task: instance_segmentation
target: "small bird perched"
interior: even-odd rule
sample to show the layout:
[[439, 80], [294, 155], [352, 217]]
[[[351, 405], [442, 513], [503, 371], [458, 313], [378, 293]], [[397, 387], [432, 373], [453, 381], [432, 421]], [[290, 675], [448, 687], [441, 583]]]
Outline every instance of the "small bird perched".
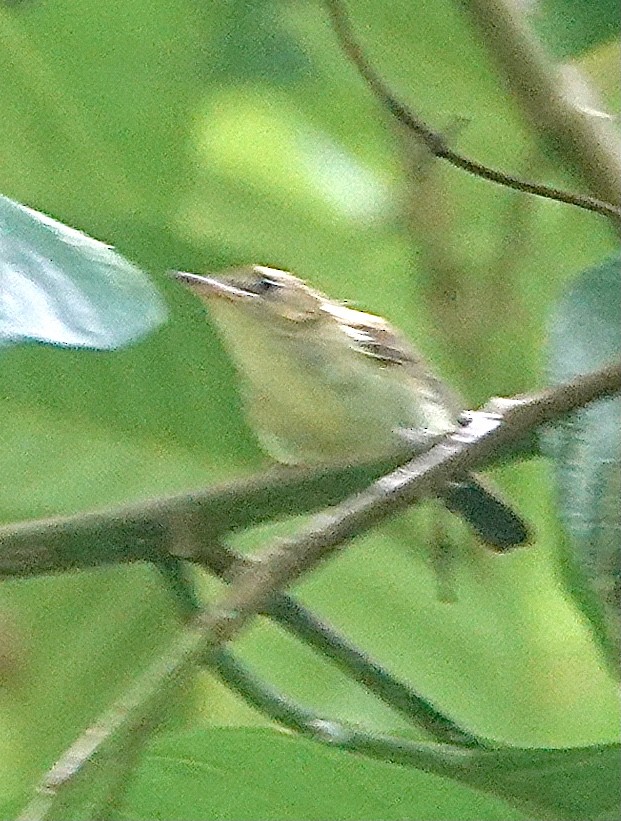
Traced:
[[[371, 461], [402, 452], [408, 443], [428, 441], [457, 429], [462, 408], [447, 386], [434, 375], [418, 352], [381, 317], [355, 310], [330, 299], [289, 273], [255, 264], [210, 277], [175, 271], [174, 275], [205, 302], [240, 373], [249, 418], [265, 450], [278, 461], [289, 464], [317, 464]], [[465, 480], [448, 484], [442, 496], [448, 507], [465, 518], [487, 545], [503, 551], [528, 541], [528, 532], [523, 520], [477, 477], [470, 475]]]

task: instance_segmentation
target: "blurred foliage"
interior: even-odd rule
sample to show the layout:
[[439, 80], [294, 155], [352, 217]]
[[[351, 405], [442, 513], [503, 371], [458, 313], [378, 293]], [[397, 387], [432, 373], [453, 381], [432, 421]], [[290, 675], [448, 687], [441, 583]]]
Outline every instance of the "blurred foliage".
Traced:
[[[357, 757], [299, 738], [291, 738], [279, 731], [224, 728], [213, 728], [170, 735], [152, 745], [128, 794], [127, 819], [207, 818], [230, 819], [328, 819], [410, 819], [420, 817], [421, 804], [425, 807], [424, 819], [514, 819], [524, 818], [494, 796], [477, 793], [470, 787], [486, 789], [493, 780], [495, 793], [527, 811], [530, 818], [555, 819], [614, 818], [618, 791], [610, 789], [618, 771], [618, 747], [595, 750], [542, 750], [470, 751], [473, 760], [464, 767], [463, 750], [455, 754], [438, 747], [429, 757], [426, 768], [432, 775], [378, 761]], [[202, 769], [209, 778], [208, 792], [196, 772]], [[462, 783], [449, 787], [443, 776], [450, 775]], [[239, 786], [232, 797], [230, 789], [231, 779]], [[258, 759], [265, 764], [258, 770], [253, 766]]]
[[[495, 821], [499, 818], [510, 820], [523, 818], [503, 803], [462, 786], [445, 790], [442, 780], [388, 764], [354, 757], [340, 751], [326, 749], [305, 739], [295, 739], [274, 731], [216, 728], [210, 731], [192, 731], [160, 740], [150, 751], [129, 794], [123, 820], [183, 818], [192, 821], [204, 818], [216, 818], [228, 821], [252, 821], [257, 818], [273, 821], [320, 820], [325, 818], [402, 820], [411, 818], [422, 800], [426, 808], [425, 820], [438, 821], [457, 816], [465, 821]], [[196, 775], [202, 769], [209, 780], [209, 790]], [[230, 789], [231, 774], [239, 787], [232, 797]], [[257, 759], [268, 763], [267, 767], [255, 768]]]
[[612, 0], [543, 0], [535, 6], [534, 15], [538, 30], [559, 58], [579, 55], [601, 44], [618, 37], [621, 32], [621, 18], [617, 4]]
[[[0, 377], [1, 473], [0, 516], [7, 521], [78, 511], [223, 480], [255, 470], [265, 461], [243, 419], [234, 373], [199, 305], [161, 274], [167, 269], [206, 270], [255, 261], [293, 270], [332, 295], [386, 315], [406, 331], [474, 406], [489, 396], [533, 389], [544, 382], [544, 336], [553, 304], [578, 271], [602, 259], [615, 244], [604, 220], [565, 206], [523, 197], [429, 162], [378, 107], [338, 50], [321, 5], [271, 0], [242, 2], [43, 0], [0, 7], [0, 192], [113, 245], [141, 268], [151, 272], [171, 311], [171, 323], [133, 348], [108, 353], [33, 346], [3, 350]], [[501, 558], [484, 554], [458, 523], [450, 525], [459, 559], [451, 575], [457, 603], [440, 602], [428, 548], [430, 510], [410, 515], [373, 534], [300, 586], [305, 600], [466, 726], [482, 734], [519, 744], [560, 746], [610, 741], [617, 736], [617, 693], [579, 610], [560, 584], [557, 566], [560, 535], [549, 465], [542, 460], [500, 468], [495, 474], [538, 534], [534, 547]], [[0, 806], [24, 790], [176, 632], [178, 621], [156, 570], [138, 567], [77, 573], [58, 578], [3, 582], [0, 597], [0, 628], [6, 636], [0, 671]], [[377, 0], [350, 0], [351, 15], [374, 61], [400, 92], [463, 151], [509, 171], [572, 188], [571, 176], [542, 154], [452, 2], [380, 5]], [[391, 712], [275, 628], [261, 621], [239, 642], [246, 657], [279, 686], [321, 711], [383, 730], [401, 728]], [[254, 725], [261, 719], [205, 676], [200, 717], [217, 724]], [[476, 817], [480, 799], [443, 781], [446, 818]], [[434, 776], [416, 774], [419, 817], [432, 817], [437, 801]], [[275, 532], [265, 528], [237, 540], [252, 549]], [[178, 720], [196, 715], [196, 701], [180, 697]], [[526, 817], [499, 807], [497, 819]]]

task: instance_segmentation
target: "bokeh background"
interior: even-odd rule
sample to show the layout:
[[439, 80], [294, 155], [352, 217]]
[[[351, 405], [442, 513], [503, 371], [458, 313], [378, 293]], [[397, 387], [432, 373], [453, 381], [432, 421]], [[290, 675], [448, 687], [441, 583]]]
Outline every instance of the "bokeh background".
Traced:
[[[377, 104], [340, 52], [321, 4], [270, 0], [251, 2], [34, 0], [0, 5], [0, 192], [107, 242], [151, 274], [170, 307], [170, 323], [133, 348], [108, 353], [32, 346], [3, 350], [0, 377], [0, 520], [9, 522], [106, 506], [244, 476], [266, 463], [243, 419], [235, 374], [198, 304], [162, 273], [170, 267], [201, 272], [253, 261], [292, 270], [335, 297], [386, 316], [405, 331], [474, 407], [492, 395], [508, 395], [546, 385], [546, 338], [550, 314], [568, 282], [613, 249], [613, 234], [603, 219], [564, 205], [527, 198], [433, 162]], [[301, 597], [471, 730], [516, 744], [561, 746], [610, 741], [617, 732], [616, 694], [587, 626], [559, 582], [558, 559], [561, 540], [550, 464], [538, 458], [492, 471], [538, 534], [532, 547], [503, 558], [487, 555], [458, 523], [448, 522], [456, 559], [439, 581], [430, 545], [437, 509], [400, 519], [360, 540], [356, 547], [300, 586]], [[156, 571], [136, 567], [3, 582], [0, 591], [0, 783], [7, 799], [24, 792], [62, 750], [161, 649], [180, 624]], [[352, 20], [375, 64], [404, 98], [466, 154], [519, 175], [579, 190], [582, 183], [531, 130], [456, 3], [350, 1]], [[239, 642], [245, 657], [278, 686], [324, 713], [387, 731], [401, 728], [396, 716], [276, 629], [260, 622]], [[601, 110], [614, 113], [619, 97], [613, 78], [618, 47], [610, 42], [616, 26], [612, 3], [556, 0], [534, 6], [532, 21], [556, 56], [585, 72], [601, 96]], [[408, 784], [429, 802], [428, 818], [524, 817], [477, 794], [412, 773]], [[242, 726], [264, 721], [205, 675], [179, 711], [195, 721]], [[269, 529], [240, 536], [238, 545], [254, 549], [273, 534]]]

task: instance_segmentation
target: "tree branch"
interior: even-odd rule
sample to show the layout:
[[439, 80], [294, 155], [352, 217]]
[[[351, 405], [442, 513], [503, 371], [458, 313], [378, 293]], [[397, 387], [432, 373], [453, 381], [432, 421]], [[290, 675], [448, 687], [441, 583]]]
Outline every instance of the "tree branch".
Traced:
[[[215, 539], [222, 533], [254, 525], [282, 516], [308, 512], [332, 505], [367, 486], [369, 481], [386, 473], [385, 465], [326, 468], [313, 471], [284, 469], [219, 487], [162, 498], [110, 510], [8, 525], [0, 528], [0, 577], [26, 576], [135, 561], [156, 561], [172, 551], [177, 558], [200, 559], [200, 547], [196, 548], [196, 539], [185, 545], [183, 533], [208, 533]], [[517, 421], [526, 433], [590, 402], [619, 391], [619, 366], [615, 365], [584, 376], [531, 399], [520, 401]], [[497, 437], [515, 445], [524, 434], [515, 434], [514, 422], [506, 415], [505, 423], [490, 441], [491, 447], [473, 443], [472, 451], [464, 451], [453, 468], [447, 464], [443, 470], [449, 480], [462, 470], [462, 460], [475, 469], [501, 457], [494, 449]], [[446, 441], [465, 436], [466, 428]], [[433, 495], [436, 486], [431, 483], [425, 493]], [[429, 453], [436, 454], [445, 446], [441, 443]]]
[[[531, 430], [578, 409], [597, 399], [611, 396], [621, 391], [621, 362], [529, 398], [493, 402], [487, 413], [474, 414], [470, 425], [449, 436], [426, 453], [374, 483], [370, 488], [320, 516], [303, 532], [278, 544], [242, 569], [217, 607], [192, 620], [162, 655], [109, 710], [70, 747], [41, 783], [36, 797], [20, 818], [32, 821], [49, 817], [58, 795], [73, 783], [76, 773], [83, 773], [89, 763], [97, 761], [119, 738], [136, 731], [162, 708], [194, 667], [236, 636], [256, 614], [266, 607], [273, 596], [332, 555], [339, 546], [373, 523], [405, 507], [422, 496], [433, 492], [457, 475], [481, 467], [492, 455], [518, 441]], [[462, 769], [467, 759], [487, 752], [447, 745], [416, 745], [405, 741], [385, 747], [379, 738], [369, 746], [369, 736], [353, 732], [349, 742], [339, 740], [339, 746], [429, 770], [429, 751], [437, 750], [442, 768], [446, 766], [445, 753], [457, 756], [458, 766]]]
[[[393, 709], [428, 732], [435, 740], [445, 743], [458, 743], [468, 746], [479, 746], [482, 741], [466, 731], [439, 711], [433, 704], [415, 692], [413, 688], [399, 680], [336, 630], [319, 619], [308, 609], [288, 594], [279, 592], [272, 596], [262, 613], [297, 638], [318, 652], [326, 660], [335, 665], [349, 677], [363, 686]], [[252, 566], [252, 561], [223, 545], [210, 541], [206, 543], [204, 537], [197, 537], [197, 552], [192, 559], [221, 578], [228, 580], [245, 565]]]
[[399, 121], [419, 137], [433, 155], [469, 173], [497, 184], [533, 195], [565, 203], [612, 218], [618, 223], [621, 219], [621, 207], [598, 198], [566, 191], [542, 184], [525, 180], [489, 167], [452, 150], [441, 133], [433, 129], [412, 110], [398, 99], [370, 63], [355, 37], [343, 4], [338, 0], [325, 0], [333, 28], [343, 51], [353, 64], [371, 91], [385, 108]]
[[621, 390], [621, 363], [617, 363], [535, 396], [511, 400], [494, 400], [488, 413], [475, 413], [469, 425], [446, 437], [430, 450], [373, 483], [369, 488], [328, 511], [317, 515], [308, 528], [296, 535], [285, 539], [259, 556], [234, 579], [219, 609], [204, 622], [218, 643], [231, 640], [254, 614], [261, 611], [275, 592], [281, 590], [326, 560], [353, 538], [384, 519], [404, 509], [422, 497], [438, 495], [446, 483], [487, 463], [496, 455], [520, 441], [533, 429], [553, 421], [597, 399], [613, 395]]
[[[617, 772], [619, 745], [598, 745], [560, 749], [536, 749], [497, 745], [486, 748], [468, 748], [455, 744], [442, 744], [412, 741], [406, 738], [365, 732], [336, 721], [322, 719], [263, 684], [223, 648], [212, 651], [209, 663], [219, 667], [225, 681], [249, 702], [278, 722], [327, 745], [382, 761], [394, 763], [455, 780], [505, 799], [538, 818], [579, 817], [576, 812], [584, 793], [584, 785], [604, 767], [609, 773]], [[187, 669], [185, 662], [191, 657], [200, 662], [201, 656], [188, 655], [197, 637], [190, 628], [177, 643], [177, 652], [169, 654], [143, 677], [128, 695], [119, 699], [112, 709], [82, 735], [43, 778], [33, 799], [19, 816], [16, 821], [48, 821], [69, 816], [67, 808], [75, 810], [71, 794], [79, 789], [80, 780], [88, 777], [88, 770], [100, 765], [103, 751], [114, 751], [115, 734], [123, 730], [123, 734], [140, 731], [144, 725], [145, 708], [164, 707], [172, 686]], [[580, 772], [583, 777], [569, 779], [561, 797], [553, 789], [549, 796], [548, 778], [561, 771], [572, 773]], [[596, 799], [597, 808], [610, 810], [617, 799], [612, 788]], [[539, 789], [534, 792], [532, 786], [533, 773], [539, 773]], [[515, 778], [518, 772], [528, 773], [530, 778]]]
[[178, 552], [182, 556], [182, 533], [191, 531], [210, 534], [214, 539], [220, 534], [254, 526], [273, 519], [316, 511], [339, 502], [396, 466], [400, 460], [356, 466], [338, 466], [313, 469], [278, 468], [227, 484], [99, 511], [0, 526], [0, 577], [30, 576], [135, 561], [154, 561], [168, 554], [173, 528]]
[[592, 192], [597, 196], [618, 206], [621, 201], [621, 146], [615, 129], [604, 119], [593, 117], [581, 110], [574, 102], [575, 92], [557, 65], [551, 62], [542, 45], [530, 29], [524, 10], [515, 0], [462, 0], [461, 5], [503, 74], [509, 88], [538, 134], [552, 143], [555, 151], [576, 169]]

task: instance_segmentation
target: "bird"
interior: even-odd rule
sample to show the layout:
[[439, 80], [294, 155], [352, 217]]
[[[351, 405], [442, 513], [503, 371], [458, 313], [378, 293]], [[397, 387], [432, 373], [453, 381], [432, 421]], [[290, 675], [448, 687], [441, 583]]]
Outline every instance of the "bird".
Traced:
[[[207, 276], [174, 270], [173, 275], [203, 301], [240, 376], [242, 395], [248, 418], [264, 450], [277, 461], [289, 465], [318, 465], [356, 463], [388, 458], [409, 448], [422, 447], [459, 429], [463, 408], [458, 396], [434, 372], [414, 346], [382, 317], [349, 307], [324, 295], [290, 272], [261, 265], [250, 265]], [[466, 520], [486, 547], [502, 552], [529, 542], [529, 528], [493, 486], [477, 474], [471, 474], [442, 486], [441, 495], [446, 507]]]

